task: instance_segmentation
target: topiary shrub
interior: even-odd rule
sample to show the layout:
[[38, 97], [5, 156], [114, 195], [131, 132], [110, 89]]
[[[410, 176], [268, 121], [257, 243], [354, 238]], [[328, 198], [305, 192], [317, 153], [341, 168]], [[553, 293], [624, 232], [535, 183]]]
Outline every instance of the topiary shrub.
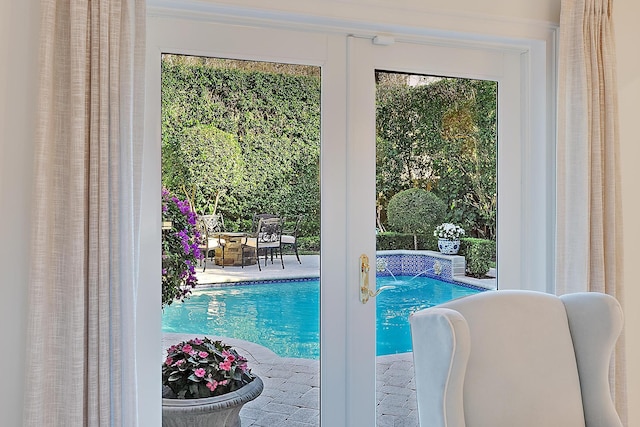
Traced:
[[390, 199], [387, 208], [387, 218], [389, 228], [393, 231], [413, 234], [414, 238], [414, 249], [417, 250], [417, 234], [423, 234], [432, 233], [434, 228], [444, 220], [447, 208], [444, 202], [434, 194], [423, 189], [419, 188], [411, 188], [397, 193]]
[[496, 244], [494, 241], [474, 238], [465, 238], [461, 240], [461, 255], [465, 255], [467, 275], [479, 278], [485, 276], [491, 267], [491, 265], [496, 255]]

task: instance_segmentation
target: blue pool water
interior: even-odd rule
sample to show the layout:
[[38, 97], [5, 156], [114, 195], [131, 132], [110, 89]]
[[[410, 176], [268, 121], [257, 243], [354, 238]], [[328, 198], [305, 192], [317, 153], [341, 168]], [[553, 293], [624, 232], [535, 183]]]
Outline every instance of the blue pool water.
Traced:
[[[231, 337], [257, 343], [266, 347], [283, 357], [296, 357], [317, 359], [319, 355], [319, 280], [293, 281], [228, 286], [196, 292], [184, 302], [174, 303], [164, 309], [162, 332], [177, 332]], [[379, 294], [375, 299], [377, 312], [377, 355], [385, 355], [411, 351], [411, 339], [408, 318], [412, 312], [460, 297], [480, 292], [478, 290], [425, 277], [398, 276], [377, 278], [377, 287], [389, 285], [396, 287]]]

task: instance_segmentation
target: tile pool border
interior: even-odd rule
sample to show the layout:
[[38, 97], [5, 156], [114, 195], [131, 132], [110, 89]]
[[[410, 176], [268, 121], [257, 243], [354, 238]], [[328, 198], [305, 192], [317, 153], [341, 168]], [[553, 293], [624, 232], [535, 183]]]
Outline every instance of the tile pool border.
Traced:
[[483, 280], [466, 277], [466, 261], [463, 256], [455, 255], [446, 255], [439, 252], [426, 250], [390, 250], [386, 251], [378, 251], [376, 257], [376, 271], [377, 277], [394, 276], [425, 276], [445, 282], [481, 291], [497, 289], [495, 279], [489, 280]]
[[213, 283], [202, 284], [198, 284], [194, 290], [194, 291], [207, 289], [212, 288], [239, 286], [261, 285], [274, 283], [275, 282], [303, 282], [314, 281], [319, 280], [319, 276], [317, 277], [293, 278], [271, 278], [267, 279], [234, 281]]

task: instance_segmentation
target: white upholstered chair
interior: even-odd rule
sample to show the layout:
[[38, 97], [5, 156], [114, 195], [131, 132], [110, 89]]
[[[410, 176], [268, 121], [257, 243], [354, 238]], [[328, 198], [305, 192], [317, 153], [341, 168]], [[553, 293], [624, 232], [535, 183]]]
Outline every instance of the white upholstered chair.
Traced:
[[622, 327], [623, 319], [621, 307], [613, 297], [596, 292], [568, 294], [560, 297], [540, 292], [506, 290], [489, 291], [455, 300], [414, 313], [410, 316], [419, 419], [422, 427], [622, 427], [612, 401], [608, 381], [611, 354]]

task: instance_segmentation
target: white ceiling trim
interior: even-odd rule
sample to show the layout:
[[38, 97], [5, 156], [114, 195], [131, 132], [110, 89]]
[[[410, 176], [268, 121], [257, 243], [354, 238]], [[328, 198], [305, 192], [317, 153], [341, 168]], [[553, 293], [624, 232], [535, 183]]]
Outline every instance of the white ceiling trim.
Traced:
[[374, 5], [366, 6], [368, 19], [358, 19], [337, 17], [336, 11], [345, 10], [343, 16], [354, 15], [354, 10], [363, 10], [364, 6], [352, 5], [349, 10], [343, 2], [323, 1], [322, 14], [310, 9], [307, 13], [279, 10], [269, 3], [263, 8], [250, 7], [196, 0], [148, 0], [147, 9], [147, 16], [259, 26], [270, 28], [286, 28], [304, 31], [344, 34], [372, 38], [378, 35], [393, 36], [398, 41], [418, 42], [427, 38], [431, 43], [439, 39], [444, 44], [463, 42], [467, 45], [479, 44], [486, 48], [490, 44], [503, 49], [508, 46], [527, 49], [532, 40], [553, 43], [558, 27], [555, 23], [462, 12], [456, 13], [444, 13], [440, 11], [418, 11]]

